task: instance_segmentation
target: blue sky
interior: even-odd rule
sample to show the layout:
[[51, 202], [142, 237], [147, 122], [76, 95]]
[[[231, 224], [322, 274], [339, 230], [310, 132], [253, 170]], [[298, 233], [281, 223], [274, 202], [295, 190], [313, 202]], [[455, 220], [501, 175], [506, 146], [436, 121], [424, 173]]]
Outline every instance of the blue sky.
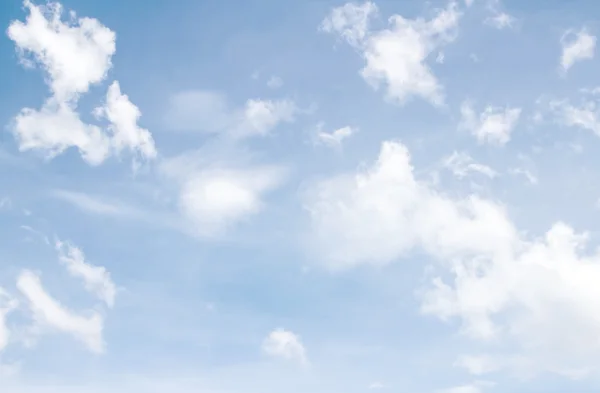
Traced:
[[0, 169], [0, 385], [12, 393], [295, 392], [386, 392], [447, 393], [596, 391], [600, 385], [600, 288], [598, 155], [600, 80], [595, 50], [600, 4], [592, 2], [482, 0], [375, 2], [311, 1], [130, 2], [76, 0], [48, 3], [8, 1], [0, 5], [4, 34], [0, 44], [1, 104]]

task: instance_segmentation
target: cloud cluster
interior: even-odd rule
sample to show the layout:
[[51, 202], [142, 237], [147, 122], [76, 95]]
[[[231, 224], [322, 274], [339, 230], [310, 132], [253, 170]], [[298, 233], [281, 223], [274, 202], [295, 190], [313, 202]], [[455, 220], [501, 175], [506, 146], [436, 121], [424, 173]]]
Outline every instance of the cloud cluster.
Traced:
[[461, 114], [461, 121], [458, 128], [469, 132], [481, 143], [487, 143], [501, 146], [506, 144], [510, 140], [511, 135], [519, 120], [521, 113], [521, 108], [507, 107], [503, 108], [489, 105], [477, 116], [471, 104], [467, 101], [462, 103], [460, 110]]
[[[459, 332], [481, 350], [480, 354], [462, 354], [454, 364], [477, 376], [515, 366], [581, 376], [600, 360], [600, 252], [589, 248], [589, 233], [577, 231], [565, 222], [555, 222], [539, 237], [519, 229], [501, 202], [474, 194], [463, 197], [448, 194], [416, 175], [408, 148], [398, 140], [386, 140], [373, 163], [354, 172], [346, 172], [308, 183], [301, 197], [310, 221], [306, 236], [313, 260], [334, 271], [368, 265], [381, 267], [411, 259], [424, 259], [431, 267], [426, 284], [418, 290], [420, 312], [444, 321], [459, 321]], [[39, 109], [23, 108], [9, 127], [22, 151], [37, 150], [52, 158], [73, 147], [89, 165], [99, 165], [110, 157], [130, 153], [144, 161], [158, 158], [152, 134], [138, 124], [141, 113], [115, 80], [108, 85], [103, 102], [93, 111], [94, 125], [83, 121], [77, 109], [81, 97], [107, 80], [115, 50], [115, 33], [95, 19], [72, 16], [63, 22], [61, 5], [51, 2], [40, 7], [26, 0], [27, 21], [13, 21], [6, 32], [16, 46], [24, 66], [43, 68], [50, 95]], [[247, 148], [251, 140], [272, 135], [280, 126], [292, 124], [303, 111], [291, 99], [249, 99], [235, 106], [224, 93], [206, 90], [190, 90], [173, 94], [168, 100], [164, 122], [169, 131], [195, 132], [210, 140], [204, 147], [160, 160], [158, 168], [162, 183], [174, 186], [174, 207], [195, 235], [213, 240], [265, 209], [267, 195], [283, 185], [289, 173], [284, 165], [260, 164]], [[438, 107], [446, 102], [444, 87], [428, 63], [434, 54], [440, 64], [444, 63], [444, 47], [456, 39], [462, 14], [456, 1], [436, 10], [430, 19], [390, 16], [387, 28], [372, 28], [379, 11], [375, 3], [368, 1], [362, 4], [350, 3], [332, 9], [319, 28], [340, 38], [358, 52], [364, 61], [360, 76], [375, 89], [383, 88], [388, 100], [401, 106], [416, 96]], [[51, 295], [44, 287], [41, 274], [25, 268], [16, 279], [17, 295], [0, 289], [0, 352], [11, 343], [13, 330], [6, 321], [16, 309], [24, 310], [33, 321], [33, 334], [60, 333], [72, 336], [96, 354], [104, 351], [102, 308], [113, 308], [118, 290], [106, 268], [89, 263], [80, 248], [59, 240], [55, 245], [60, 264], [99, 302], [94, 308], [76, 312]], [[509, 142], [521, 118], [522, 108], [488, 105], [479, 112], [467, 100], [461, 104], [459, 129], [469, 132], [479, 143], [503, 146]], [[600, 115], [596, 98], [586, 97], [580, 106], [566, 100], [550, 102], [549, 113], [562, 125], [587, 129], [600, 136]], [[308, 365], [307, 350], [296, 332], [276, 328], [263, 341], [261, 349], [265, 355]], [[561, 39], [561, 69], [566, 72], [577, 62], [594, 57], [596, 38], [585, 29], [568, 31]], [[53, 196], [98, 214], [141, 216], [135, 208], [90, 198], [86, 193], [55, 191]], [[442, 164], [459, 179], [475, 173], [492, 179], [499, 174], [495, 170], [474, 160], [467, 152], [455, 150]], [[348, 125], [325, 133], [319, 125], [316, 136], [317, 142], [337, 149], [358, 130]], [[484, 21], [499, 29], [512, 26], [516, 19], [497, 8], [497, 1], [491, 1], [493, 16]], [[440, 391], [451, 393], [481, 393], [490, 383], [476, 382]], [[532, 184], [538, 180], [527, 170], [517, 167], [508, 173], [526, 175]], [[283, 86], [283, 80], [273, 77], [267, 85], [274, 90]], [[376, 382], [369, 387], [380, 390], [386, 386]]]
[[565, 223], [556, 222], [542, 238], [530, 238], [517, 229], [502, 206], [498, 203], [475, 196], [460, 200], [446, 196], [427, 183], [415, 178], [408, 151], [402, 143], [390, 141], [383, 143], [378, 160], [369, 168], [356, 174], [341, 175], [318, 182], [307, 195], [306, 205], [312, 220], [313, 245], [331, 268], [347, 268], [361, 264], [386, 264], [405, 259], [416, 251], [422, 251], [439, 262], [440, 275], [433, 278], [431, 286], [422, 293], [422, 312], [446, 320], [457, 318], [462, 322], [462, 334], [483, 343], [499, 341], [517, 346], [519, 356], [527, 358], [540, 369], [553, 370], [573, 369], [588, 364], [589, 359], [600, 359], [600, 319], [595, 311], [600, 305], [600, 254], [585, 252], [587, 233], [577, 233]]
[[456, 3], [452, 2], [444, 9], [440, 9], [432, 19], [408, 19], [400, 15], [394, 15], [389, 18], [390, 29], [374, 30], [370, 28], [370, 20], [377, 15], [378, 9], [373, 2], [368, 1], [363, 4], [348, 3], [340, 7], [334, 8], [320, 26], [323, 31], [336, 34], [362, 54], [366, 64], [360, 73], [367, 83], [376, 89], [382, 86], [386, 89], [386, 97], [392, 102], [403, 104], [415, 95], [436, 105], [441, 105], [444, 101], [443, 88], [427, 63], [428, 58], [442, 47], [455, 40], [459, 21], [461, 14]]
[[15, 44], [24, 64], [28, 66], [38, 66], [44, 70], [51, 95], [40, 109], [24, 108], [14, 119], [11, 129], [19, 145], [19, 150], [39, 150], [49, 157], [53, 157], [72, 147], [77, 148], [83, 159], [91, 165], [102, 164], [110, 155], [118, 155], [125, 150], [131, 151], [143, 159], [153, 159], [157, 154], [152, 137], [149, 131], [136, 125], [141, 112], [121, 91], [119, 83], [115, 81], [109, 86], [105, 103], [94, 111], [97, 118], [107, 120], [106, 128], [82, 121], [77, 111], [77, 106], [80, 96], [88, 92], [91, 86], [101, 84], [112, 65], [111, 59], [116, 49], [114, 32], [93, 18], [78, 18], [71, 12], [70, 21], [62, 22], [62, 6], [58, 3], [50, 2], [45, 5], [35, 5], [28, 0], [23, 3], [29, 12], [25, 22], [13, 20], [6, 33]]

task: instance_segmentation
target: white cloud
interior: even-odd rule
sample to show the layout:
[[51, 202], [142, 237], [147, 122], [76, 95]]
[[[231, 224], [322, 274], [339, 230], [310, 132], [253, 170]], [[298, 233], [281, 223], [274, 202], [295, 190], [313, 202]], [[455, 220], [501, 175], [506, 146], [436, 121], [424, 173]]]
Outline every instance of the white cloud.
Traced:
[[45, 6], [36, 6], [28, 0], [24, 0], [24, 5], [29, 12], [25, 23], [18, 21], [12, 21], [7, 31], [8, 36], [14, 41], [23, 56], [30, 53], [48, 74], [48, 81], [53, 94], [60, 103], [75, 98], [79, 94], [87, 92], [90, 85], [99, 83], [106, 77], [107, 71], [112, 67], [111, 60], [112, 56], [115, 52], [115, 34], [97, 20], [92, 18], [80, 18], [71, 25], [61, 22], [62, 7], [59, 3], [50, 2]]
[[488, 0], [487, 8], [488, 8], [492, 15], [486, 18], [484, 22], [489, 25], [498, 29], [510, 28], [513, 27], [515, 22], [516, 22], [516, 18], [501, 10], [501, 4], [500, 0]]
[[470, 254], [487, 255], [498, 253], [518, 238], [501, 205], [473, 196], [463, 200], [450, 199], [414, 177], [408, 151], [403, 145], [397, 142], [384, 142], [378, 160], [372, 167], [355, 174], [346, 174], [323, 180], [309, 187], [304, 197], [304, 203], [312, 218], [311, 245], [331, 268], [343, 268], [363, 264], [386, 264], [404, 256], [418, 246], [441, 258], [451, 258], [456, 255]]
[[308, 360], [306, 355], [306, 351], [299, 337], [292, 332], [280, 328], [271, 332], [263, 342], [262, 347], [263, 352], [268, 355], [274, 357], [278, 357], [287, 360], [296, 361], [302, 364], [307, 364]]
[[93, 352], [100, 353], [104, 351], [104, 343], [102, 338], [103, 320], [100, 314], [95, 311], [90, 311], [88, 317], [76, 314], [66, 308], [48, 294], [43, 287], [39, 276], [31, 271], [25, 270], [19, 276], [17, 280], [17, 287], [27, 300], [34, 319], [40, 327], [44, 327], [71, 335], [83, 343]]
[[219, 236], [236, 224], [260, 212], [263, 207], [262, 199], [264, 195], [278, 186], [283, 181], [284, 173], [281, 168], [273, 167], [252, 167], [244, 169], [230, 168], [207, 168], [189, 174], [182, 184], [179, 199], [179, 205], [182, 215], [192, 223], [194, 231], [199, 235], [205, 237], [212, 237]]
[[493, 16], [486, 18], [485, 23], [498, 29], [509, 28], [513, 26], [515, 22], [515, 18], [507, 13], [497, 11]]
[[267, 86], [272, 89], [277, 89], [282, 87], [283, 85], [283, 80], [281, 77], [275, 76], [271, 76], [267, 82]]
[[[52, 93], [40, 110], [25, 108], [14, 118], [11, 128], [21, 151], [38, 150], [52, 158], [71, 147], [77, 148], [85, 161], [92, 165], [100, 164], [113, 153], [118, 154], [125, 148], [138, 152], [145, 158], [154, 158], [156, 153], [151, 135], [148, 131], [140, 128], [136, 124], [140, 114], [138, 108], [129, 101], [126, 95], [121, 94], [118, 82], [114, 82], [109, 88], [106, 106], [96, 112], [106, 116], [111, 124], [107, 132], [98, 126], [84, 123], [76, 110], [80, 95], [86, 93], [91, 85], [99, 84], [106, 78], [115, 49], [115, 33], [93, 18], [78, 18], [71, 12], [69, 22], [61, 21], [62, 9], [61, 4], [49, 2], [46, 6], [37, 6], [26, 0], [24, 4], [29, 13], [25, 22], [12, 21], [7, 32], [21, 54], [26, 64], [37, 64], [47, 72], [46, 81]], [[26, 58], [29, 53], [34, 60]]]
[[9, 342], [10, 334], [11, 334], [6, 322], [7, 315], [16, 308], [18, 304], [17, 300], [8, 294], [5, 290], [0, 287], [0, 352], [2, 352]]
[[368, 389], [373, 390], [373, 389], [377, 390], [386, 388], [386, 385], [380, 382], [372, 382], [368, 387]]
[[235, 138], [240, 138], [252, 136], [263, 136], [269, 133], [280, 124], [293, 122], [299, 111], [295, 103], [289, 100], [269, 100], [249, 99], [242, 108], [232, 108], [223, 94], [210, 91], [196, 90], [177, 93], [170, 98], [165, 116], [165, 124], [174, 131], [199, 131], [211, 133], [223, 133]]
[[351, 3], [333, 9], [329, 16], [322, 22], [321, 29], [327, 32], [336, 33], [361, 52], [366, 64], [360, 74], [375, 89], [385, 85], [387, 99], [402, 105], [412, 96], [417, 96], [427, 100], [435, 105], [441, 105], [444, 100], [443, 88], [434, 75], [426, 62], [431, 53], [455, 39], [460, 15], [456, 3], [451, 2], [446, 9], [439, 10], [431, 20], [418, 19], [407, 19], [397, 14], [389, 18], [391, 28], [375, 31], [369, 29], [369, 20], [378, 12], [373, 2], [367, 2], [362, 5]]
[[600, 331], [600, 319], [595, 311], [600, 304], [600, 288], [595, 284], [600, 278], [600, 258], [597, 254], [581, 255], [588, 234], [577, 234], [567, 225], [559, 222], [553, 225], [543, 238], [530, 241], [522, 239], [501, 255], [495, 255], [475, 261], [470, 259], [452, 261], [453, 280], [447, 284], [436, 278], [434, 287], [425, 297], [423, 310], [443, 318], [458, 317], [462, 319], [465, 333], [476, 338], [494, 337], [518, 344], [523, 352], [543, 367], [558, 369], [586, 365], [590, 358], [600, 355], [600, 342], [597, 338]]
[[289, 123], [294, 120], [298, 109], [293, 102], [286, 100], [275, 101], [267, 100], [259, 100], [251, 99], [246, 102], [241, 121], [234, 129], [233, 134], [238, 137], [253, 136], [263, 136], [267, 134], [283, 121]]
[[584, 99], [580, 106], [573, 105], [566, 100], [558, 101], [559, 100], [551, 101], [549, 106], [551, 111], [555, 116], [555, 120], [559, 123], [569, 127], [575, 127], [591, 131], [600, 137], [600, 112], [597, 101], [594, 99]]
[[113, 307], [117, 291], [116, 286], [112, 280], [109, 272], [104, 267], [91, 265], [85, 261], [85, 257], [82, 250], [68, 243], [57, 241], [55, 246], [58, 252], [60, 262], [65, 265], [70, 275], [82, 279], [86, 290], [94, 295], [98, 298], [106, 303], [109, 307]]
[[454, 151], [453, 153], [444, 160], [444, 166], [450, 170], [454, 175], [460, 179], [464, 178], [471, 173], [478, 173], [493, 179], [498, 173], [488, 166], [475, 162], [473, 158], [467, 153]]
[[343, 175], [320, 181], [311, 188], [305, 201], [312, 220], [311, 234], [312, 244], [330, 267], [341, 268], [364, 264], [385, 264], [408, 256], [412, 251], [420, 250], [440, 262], [431, 282], [420, 295], [423, 313], [445, 320], [458, 319], [461, 323], [461, 333], [491, 350], [502, 347], [515, 359], [535, 366], [540, 370], [567, 373], [581, 369], [600, 359], [600, 285], [600, 253], [594, 251], [586, 252], [587, 233], [578, 234], [566, 224], [557, 221], [541, 238], [531, 238], [518, 230], [500, 205], [473, 195], [465, 199], [454, 199], [442, 194], [429, 185], [415, 178], [406, 147], [396, 142], [384, 142], [378, 161], [372, 167], [353, 175]]
[[337, 147], [341, 146], [343, 141], [356, 133], [358, 131], [354, 128], [349, 126], [345, 126], [335, 130], [331, 132], [322, 131], [323, 125], [319, 124], [317, 127], [317, 132], [316, 136], [318, 143], [320, 143], [330, 147]]
[[83, 123], [76, 112], [67, 105], [49, 100], [39, 111], [31, 108], [25, 108], [15, 117], [12, 130], [18, 142], [20, 151], [37, 150], [44, 152], [51, 159], [71, 147], [76, 147], [85, 161], [92, 165], [101, 164], [110, 154], [110, 138], [97, 126]]
[[465, 101], [462, 104], [460, 109], [461, 113], [461, 121], [459, 125], [460, 129], [466, 130], [473, 134], [480, 143], [486, 143], [498, 145], [505, 145], [510, 139], [512, 133], [518, 122], [522, 109], [509, 107], [504, 108], [491, 106], [487, 106], [478, 117], [470, 103]]
[[595, 53], [596, 37], [588, 32], [586, 28], [583, 28], [578, 31], [574, 31], [573, 29], [567, 30], [562, 36], [560, 40], [562, 51], [560, 63], [563, 73], [567, 71], [577, 62], [588, 59], [592, 59]]
[[114, 81], [110, 86], [108, 90], [105, 105], [96, 109], [95, 114], [100, 117], [104, 117], [110, 122], [109, 131], [111, 134], [111, 143], [114, 150], [117, 154], [126, 149], [136, 152], [145, 159], [152, 159], [156, 157], [157, 153], [152, 136], [148, 130], [139, 127], [137, 123], [141, 115], [140, 110], [129, 100], [128, 96], [121, 93], [119, 82]]
[[370, 33], [369, 29], [370, 19], [377, 15], [378, 11], [377, 6], [372, 1], [367, 1], [361, 5], [353, 3], [347, 3], [342, 6], [334, 8], [326, 19], [322, 23], [320, 27], [323, 31], [330, 33], [337, 33], [351, 45], [357, 47], [362, 45]]

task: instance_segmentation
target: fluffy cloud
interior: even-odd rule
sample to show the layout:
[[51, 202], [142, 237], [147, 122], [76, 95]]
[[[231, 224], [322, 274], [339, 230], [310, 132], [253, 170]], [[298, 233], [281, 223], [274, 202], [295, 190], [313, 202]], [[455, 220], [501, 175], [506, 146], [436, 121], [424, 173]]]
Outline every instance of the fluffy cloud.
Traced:
[[89, 311], [89, 316], [84, 316], [76, 314], [65, 307], [47, 293], [43, 287], [39, 276], [31, 271], [25, 270], [19, 276], [17, 280], [17, 287], [24, 297], [27, 299], [29, 308], [38, 327], [42, 328], [46, 328], [71, 335], [83, 343], [93, 352], [100, 353], [104, 351], [104, 343], [102, 338], [103, 322], [102, 316], [97, 311]]
[[455, 39], [460, 15], [456, 3], [452, 2], [444, 9], [439, 10], [431, 20], [418, 19], [407, 19], [400, 15], [394, 15], [389, 18], [390, 28], [376, 31], [370, 29], [369, 20], [378, 13], [374, 3], [367, 2], [361, 5], [350, 3], [332, 10], [329, 16], [322, 22], [321, 29], [327, 32], [336, 33], [361, 53], [366, 63], [361, 72], [362, 77], [375, 89], [385, 85], [387, 98], [401, 105], [413, 96], [418, 96], [436, 105], [442, 104], [444, 100], [443, 88], [426, 62], [431, 54], [437, 52], [439, 48]]
[[31, 108], [24, 108], [14, 119], [12, 130], [18, 142], [20, 151], [34, 150], [41, 151], [51, 158], [61, 154], [67, 149], [73, 147], [77, 148], [83, 159], [91, 165], [101, 164], [110, 154], [110, 139], [99, 127], [82, 122], [77, 112], [67, 104], [49, 100], [39, 111]]
[[48, 83], [54, 95], [60, 103], [75, 98], [79, 94], [87, 92], [90, 85], [100, 83], [106, 76], [107, 72], [112, 66], [111, 59], [116, 49], [114, 32], [101, 24], [98, 20], [91, 18], [79, 18], [76, 24], [71, 25], [61, 22], [62, 6], [58, 3], [49, 2], [46, 6], [36, 6], [28, 0], [24, 0], [24, 5], [29, 12], [25, 23], [18, 21], [12, 22], [7, 31], [8, 36], [14, 41], [27, 64], [32, 63], [24, 56], [31, 54], [35, 61], [48, 73]]
[[543, 237], [530, 239], [518, 231], [501, 206], [494, 202], [474, 196], [464, 199], [452, 199], [415, 178], [406, 147], [396, 142], [384, 142], [377, 162], [370, 168], [355, 175], [344, 175], [319, 182], [310, 192], [306, 204], [312, 219], [313, 244], [330, 266], [339, 268], [368, 263], [383, 264], [403, 258], [419, 248], [438, 262], [440, 271], [421, 295], [423, 313], [447, 320], [457, 317], [462, 323], [461, 333], [485, 345], [490, 341], [506, 343], [506, 348], [516, 348], [514, 358], [524, 358], [541, 369], [556, 371], [575, 370], [600, 357], [600, 318], [596, 311], [600, 306], [600, 253], [584, 253], [588, 234], [578, 234], [563, 222], [554, 223]]
[[357, 174], [345, 174], [316, 183], [305, 194], [305, 206], [312, 218], [313, 246], [332, 268], [345, 268], [363, 263], [376, 264], [387, 264], [403, 256], [417, 246], [422, 247], [440, 258], [451, 258], [458, 254], [491, 255], [501, 251], [517, 240], [517, 235], [500, 205], [474, 196], [463, 200], [450, 199], [414, 177], [408, 151], [405, 146], [397, 142], [384, 142], [377, 162], [370, 168]]
[[306, 351], [299, 337], [291, 331], [285, 330], [280, 328], [273, 331], [269, 334], [263, 342], [262, 349], [265, 354], [274, 357], [278, 357], [287, 360], [297, 361], [301, 364], [307, 364], [308, 360], [306, 355]]
[[166, 122], [173, 125], [173, 129], [183, 131], [201, 131], [218, 134], [203, 147], [163, 161], [160, 171], [176, 183], [178, 208], [188, 227], [196, 235], [207, 238], [223, 236], [229, 229], [261, 211], [264, 206], [264, 196], [279, 186], [286, 176], [286, 168], [274, 165], [254, 165], [252, 155], [242, 147], [250, 137], [264, 137], [283, 123], [292, 123], [300, 110], [292, 101], [284, 100], [277, 101], [254, 99], [247, 100], [244, 106], [235, 109], [231, 108], [224, 95], [207, 91], [188, 91], [171, 96], [165, 118]]
[[560, 60], [560, 64], [563, 72], [567, 71], [577, 62], [584, 60], [593, 58], [595, 53], [596, 37], [588, 33], [587, 29], [583, 28], [575, 32], [572, 28], [564, 33], [560, 40], [561, 47], [562, 51]]
[[475, 162], [473, 158], [467, 153], [454, 151], [451, 155], [446, 158], [443, 163], [445, 167], [449, 169], [454, 175], [460, 179], [464, 178], [471, 173], [478, 173], [490, 178], [497, 176], [497, 172], [488, 166]]
[[68, 272], [73, 276], [79, 278], [83, 281], [86, 290], [93, 294], [108, 305], [111, 308], [114, 304], [117, 290], [115, 285], [111, 278], [110, 274], [104, 267], [91, 265], [85, 261], [85, 257], [82, 250], [70, 244], [57, 241], [56, 246], [59, 256], [59, 261], [66, 266]]
[[459, 128], [467, 131], [474, 135], [480, 143], [487, 143], [499, 145], [504, 145], [510, 140], [511, 134], [516, 126], [521, 113], [521, 109], [508, 107], [504, 108], [491, 106], [487, 106], [481, 114], [477, 116], [471, 104], [465, 101], [461, 106], [461, 120]]
[[121, 93], [119, 82], [114, 81], [110, 86], [107, 93], [105, 105], [96, 109], [95, 113], [97, 116], [106, 118], [110, 124], [108, 129], [111, 135], [111, 143], [114, 150], [117, 154], [126, 149], [136, 152], [142, 157], [150, 159], [155, 158], [157, 154], [153, 139], [149, 131], [138, 126], [137, 123], [141, 115], [140, 110], [129, 100], [128, 96]]
[[283, 122], [289, 123], [293, 121], [298, 110], [293, 102], [285, 100], [278, 101], [264, 100], [259, 100], [251, 99], [246, 102], [241, 122], [234, 127], [234, 134], [241, 137], [248, 136], [263, 136], [267, 134], [279, 124]]
[[216, 92], [199, 90], [179, 92], [170, 97], [165, 117], [165, 124], [174, 131], [199, 131], [211, 133], [220, 133], [235, 138], [243, 138], [253, 136], [263, 136], [269, 133], [280, 124], [293, 122], [299, 110], [293, 101], [285, 100], [267, 100], [253, 99], [247, 100], [244, 106], [239, 108], [232, 108], [224, 95]]
[[105, 106], [96, 110], [96, 114], [107, 118], [110, 124], [107, 131], [98, 126], [84, 123], [77, 112], [77, 103], [81, 94], [86, 93], [90, 87], [103, 81], [112, 65], [111, 59], [115, 51], [115, 33], [93, 18], [77, 18], [73, 12], [69, 22], [61, 21], [62, 9], [61, 4], [50, 2], [44, 6], [37, 6], [27, 0], [23, 3], [29, 12], [25, 22], [13, 21], [7, 31], [9, 38], [13, 40], [26, 65], [38, 65], [47, 73], [46, 81], [52, 93], [40, 110], [25, 108], [13, 119], [12, 130], [21, 150], [39, 150], [51, 158], [71, 147], [77, 148], [83, 159], [92, 165], [98, 165], [113, 153], [118, 154], [124, 149], [135, 151], [147, 160], [157, 156], [153, 140], [148, 131], [137, 126], [140, 113], [137, 107], [131, 103], [126, 95], [121, 94], [118, 82], [113, 82], [109, 89]]
[[247, 169], [231, 168], [214, 168], [202, 170], [192, 173], [183, 182], [180, 193], [179, 204], [182, 215], [192, 222], [194, 231], [202, 237], [211, 237], [221, 235], [233, 225], [259, 212], [263, 207], [262, 196], [282, 183], [284, 173], [281, 168], [274, 167], [256, 167]]

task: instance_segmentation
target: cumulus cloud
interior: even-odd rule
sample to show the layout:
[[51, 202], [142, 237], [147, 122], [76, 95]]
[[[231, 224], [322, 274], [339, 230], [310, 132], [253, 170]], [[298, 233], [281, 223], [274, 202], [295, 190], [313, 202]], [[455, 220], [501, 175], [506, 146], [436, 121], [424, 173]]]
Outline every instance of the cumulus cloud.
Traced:
[[41, 328], [45, 328], [55, 331], [71, 335], [84, 344], [90, 350], [96, 353], [100, 353], [104, 351], [104, 344], [102, 336], [103, 324], [103, 318], [97, 311], [88, 311], [89, 316], [79, 315], [68, 309], [47, 293], [42, 284], [39, 275], [29, 270], [24, 270], [19, 276], [17, 280], [17, 287], [21, 293], [27, 300], [29, 308], [36, 323]]
[[285, 99], [279, 100], [248, 99], [243, 106], [233, 109], [224, 94], [218, 92], [199, 90], [177, 92], [169, 98], [168, 106], [164, 119], [167, 126], [174, 131], [194, 131], [223, 134], [235, 138], [244, 138], [254, 136], [263, 136], [268, 134], [282, 123], [290, 123], [294, 121], [296, 116], [300, 111], [294, 102]]
[[68, 105], [51, 100], [44, 104], [40, 110], [25, 108], [15, 117], [12, 129], [21, 151], [36, 150], [43, 152], [50, 158], [60, 155], [67, 149], [73, 147], [77, 148], [83, 159], [91, 165], [100, 165], [110, 154], [110, 138], [97, 126], [82, 122], [77, 112]]
[[149, 131], [146, 129], [139, 127], [137, 123], [141, 115], [140, 110], [129, 99], [127, 95], [122, 94], [119, 83], [115, 81], [110, 86], [108, 90], [104, 106], [96, 108], [95, 113], [98, 117], [103, 117], [107, 119], [110, 124], [108, 128], [111, 136], [111, 143], [115, 153], [119, 154], [126, 149], [139, 154], [141, 157], [150, 159], [155, 158], [157, 154], [153, 139]]
[[461, 120], [459, 125], [459, 129], [466, 130], [476, 137], [479, 142], [493, 144], [503, 146], [510, 140], [511, 135], [519, 120], [521, 112], [520, 108], [505, 107], [505, 108], [491, 106], [489, 105], [477, 116], [472, 106], [468, 101], [462, 103], [460, 110], [461, 112]]
[[542, 370], [576, 370], [600, 358], [600, 318], [596, 311], [600, 306], [600, 253], [585, 251], [588, 234], [576, 232], [564, 222], [557, 222], [540, 238], [531, 238], [517, 229], [500, 204], [473, 195], [465, 199], [450, 198], [415, 178], [407, 149], [399, 142], [385, 142], [375, 165], [356, 174], [339, 176], [317, 182], [309, 192], [306, 204], [312, 220], [312, 244], [330, 267], [345, 268], [362, 264], [386, 264], [406, 257], [416, 250], [421, 250], [438, 262], [439, 275], [434, 274], [431, 283], [420, 296], [423, 313], [446, 320], [457, 319], [461, 322], [461, 333], [482, 345], [492, 341], [505, 343], [516, 351], [515, 358], [525, 358]]
[[283, 123], [293, 123], [300, 110], [293, 101], [249, 99], [242, 107], [232, 108], [223, 94], [206, 91], [187, 91], [172, 96], [164, 120], [174, 125], [174, 129], [181, 131], [196, 131], [214, 133], [216, 137], [201, 148], [163, 161], [160, 170], [168, 179], [173, 180], [177, 189], [177, 206], [187, 228], [200, 237], [213, 238], [222, 236], [229, 230], [263, 210], [265, 196], [283, 183], [287, 171], [283, 166], [254, 164], [253, 155], [242, 147], [249, 138], [266, 136]]
[[342, 268], [363, 264], [387, 264], [403, 256], [418, 245], [442, 258], [449, 258], [463, 252], [487, 255], [498, 252], [517, 239], [515, 230], [507, 219], [501, 205], [474, 196], [463, 200], [455, 200], [445, 196], [414, 177], [409, 154], [405, 146], [398, 142], [389, 141], [383, 143], [379, 157], [373, 166], [356, 174], [346, 174], [323, 180], [309, 187], [304, 196], [304, 204], [312, 220], [312, 245], [332, 268]]
[[55, 245], [58, 252], [60, 262], [66, 267], [69, 274], [82, 280], [86, 290], [91, 293], [104, 302], [110, 307], [113, 307], [117, 291], [116, 286], [112, 280], [109, 272], [104, 267], [91, 265], [85, 261], [85, 256], [81, 249], [68, 243], [57, 241]]
[[179, 199], [179, 205], [182, 215], [188, 219], [192, 225], [195, 232], [204, 237], [213, 237], [221, 235], [232, 226], [260, 212], [263, 207], [263, 196], [281, 183], [284, 177], [284, 171], [277, 167], [255, 167], [251, 168], [213, 168], [201, 170], [190, 174], [182, 183]]
[[435, 105], [441, 105], [444, 100], [443, 88], [426, 62], [431, 54], [436, 52], [443, 46], [453, 41], [457, 34], [457, 28], [460, 15], [457, 4], [452, 2], [444, 9], [440, 9], [432, 19], [426, 20], [422, 18], [408, 19], [400, 15], [394, 15], [389, 18], [390, 29], [372, 30], [369, 22], [378, 12], [374, 3], [366, 2], [361, 5], [350, 3], [333, 9], [320, 26], [323, 31], [337, 34], [360, 52], [366, 63], [360, 74], [375, 90], [384, 85], [388, 100], [402, 105], [413, 96], [421, 97]]
[[11, 129], [22, 151], [37, 149], [51, 158], [62, 153], [67, 149], [73, 147], [78, 149], [83, 159], [92, 165], [98, 165], [112, 154], [119, 154], [124, 148], [139, 152], [143, 158], [150, 159], [156, 156], [153, 139], [148, 131], [137, 126], [140, 113], [137, 107], [131, 103], [126, 95], [121, 94], [118, 82], [113, 82], [108, 91], [106, 105], [95, 112], [107, 118], [110, 124], [107, 131], [96, 125], [84, 123], [77, 112], [77, 104], [80, 96], [88, 91], [90, 87], [103, 81], [112, 65], [111, 60], [116, 50], [114, 33], [94, 18], [77, 18], [73, 12], [69, 21], [62, 22], [62, 5], [52, 2], [39, 6], [25, 0], [24, 5], [29, 13], [25, 21], [12, 21], [6, 33], [15, 44], [24, 64], [42, 68], [46, 74], [46, 81], [51, 91], [51, 95], [40, 109], [23, 108], [13, 121]]
[[[62, 102], [75, 98], [79, 94], [87, 92], [90, 85], [100, 83], [106, 76], [107, 72], [112, 66], [111, 59], [116, 50], [115, 41], [115, 33], [95, 19], [91, 18], [78, 18], [77, 23], [69, 24], [61, 21], [62, 7], [59, 3], [51, 2], [44, 6], [34, 5], [30, 0], [24, 0], [24, 6], [29, 12], [25, 22], [17, 21], [12, 22], [7, 31], [8, 36], [14, 41], [26, 64], [38, 64], [47, 74], [47, 81], [57, 101]], [[33, 59], [29, 59], [26, 55], [31, 55]]]
[[576, 31], [572, 29], [567, 30], [562, 36], [560, 40], [561, 47], [561, 51], [560, 65], [563, 72], [566, 72], [577, 62], [593, 58], [595, 53], [596, 37], [588, 32], [586, 28], [581, 28], [580, 30]]
[[273, 331], [267, 336], [263, 342], [262, 349], [264, 353], [270, 356], [281, 358], [285, 360], [295, 361], [301, 364], [307, 364], [308, 362], [306, 351], [299, 336], [292, 332], [284, 329], [279, 328]]

